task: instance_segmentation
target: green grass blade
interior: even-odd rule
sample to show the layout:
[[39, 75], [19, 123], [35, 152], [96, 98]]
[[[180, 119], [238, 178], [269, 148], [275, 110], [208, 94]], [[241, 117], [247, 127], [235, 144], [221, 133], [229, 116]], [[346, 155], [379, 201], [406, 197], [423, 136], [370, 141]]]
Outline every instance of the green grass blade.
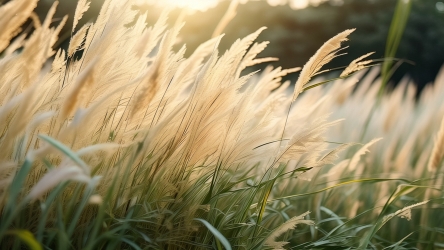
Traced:
[[228, 240], [214, 227], [208, 222], [206, 220], [198, 218], [193, 219], [197, 221], [198, 221], [205, 225], [216, 238], [216, 239], [220, 241], [225, 248], [225, 249], [230, 250], [232, 249], [230, 244]]
[[347, 185], [358, 183], [366, 183], [370, 182], [371, 183], [381, 182], [392, 181], [396, 181], [409, 182], [408, 180], [402, 179], [379, 178], [369, 178], [367, 179], [360, 179], [347, 181], [328, 187], [315, 191], [311, 192], [298, 194], [275, 198], [276, 199], [269, 200], [269, 202], [274, 202], [272, 201], [280, 200], [305, 196], [316, 194], [342, 186]]
[[142, 250], [136, 243], [126, 238], [122, 238], [121, 240], [132, 247], [134, 249], [138, 250]]
[[52, 191], [50, 193], [44, 202], [41, 206], [42, 208], [39, 222], [37, 228], [37, 240], [40, 242], [44, 241], [43, 240], [43, 236], [47, 222], [47, 219], [51, 210], [50, 206], [67, 186], [67, 182], [60, 184]]
[[39, 139], [40, 138], [61, 152], [68, 157], [77, 164], [88, 174], [90, 173], [90, 170], [86, 163], [74, 152], [65, 145], [49, 136], [45, 135], [39, 135]]
[[35, 238], [33, 234], [27, 230], [10, 230], [12, 231], [7, 231], [7, 233], [5, 234], [12, 235], [13, 235], [17, 237], [21, 240], [32, 250], [42, 250], [43, 248]]
[[21, 204], [19, 203], [18, 198], [32, 165], [32, 161], [26, 160], [25, 161], [20, 168], [18, 172], [15, 176], [9, 189], [9, 195], [5, 206], [0, 219], [0, 241], [5, 234], [5, 231], [9, 226], [15, 217], [15, 214], [18, 213], [21, 208]]
[[387, 201], [379, 214], [377, 219], [376, 221], [371, 228], [362, 239], [359, 246], [359, 249], [366, 249], [375, 235], [384, 225], [387, 221], [384, 221], [384, 219], [385, 213], [391, 204], [403, 195], [416, 188], [429, 188], [431, 187], [423, 186], [419, 186], [411, 184], [407, 184], [409, 185], [400, 185], [397, 190], [394, 191]]
[[[412, 3], [412, 0], [398, 0], [393, 18], [389, 29], [389, 33], [387, 39], [385, 53], [385, 58], [391, 58], [395, 57], [397, 51], [409, 17]], [[390, 75], [389, 73], [393, 63], [393, 60], [385, 60], [382, 67], [382, 77], [383, 81], [379, 93], [381, 97], [381, 93], [382, 94], [389, 79]]]
[[87, 205], [89, 201], [89, 200], [93, 193], [96, 187], [96, 183], [100, 180], [100, 177], [94, 177], [92, 183], [88, 184], [87, 188], [84, 191], [82, 199], [75, 212], [70, 222], [71, 223], [67, 231], [68, 232], [68, 236], [71, 237], [74, 232], [81, 215], [84, 209]]
[[404, 249], [401, 246], [401, 245], [407, 238], [411, 236], [414, 232], [413, 232], [409, 234], [403, 238], [399, 241], [394, 244], [391, 245], [383, 249], [383, 250], [388, 249], [399, 250]]

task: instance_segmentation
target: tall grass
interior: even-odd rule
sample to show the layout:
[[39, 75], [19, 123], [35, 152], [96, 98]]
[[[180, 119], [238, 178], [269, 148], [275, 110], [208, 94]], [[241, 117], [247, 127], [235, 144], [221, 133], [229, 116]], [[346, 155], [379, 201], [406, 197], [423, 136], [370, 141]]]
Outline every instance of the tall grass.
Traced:
[[[442, 222], [442, 157], [437, 156], [438, 161], [433, 161], [442, 139], [440, 128], [444, 115], [444, 104], [442, 99], [444, 82], [444, 70], [439, 74], [433, 86], [429, 84], [416, 100], [416, 86], [406, 77], [395, 89], [390, 90], [378, 101], [379, 90], [383, 82], [383, 77], [379, 75], [380, 69], [376, 67], [366, 73], [362, 72], [346, 80], [341, 80], [322, 88], [315, 88], [306, 93], [300, 100], [313, 105], [321, 98], [323, 103], [317, 105], [317, 113], [322, 114], [331, 114], [330, 119], [345, 118], [343, 122], [330, 128], [326, 141], [341, 145], [348, 142], [361, 142], [362, 144], [352, 144], [345, 151], [339, 163], [334, 166], [320, 168], [309, 181], [320, 190], [336, 187], [316, 195], [312, 207], [317, 209], [316, 219], [327, 220], [332, 217], [337, 219], [325, 223], [331, 227], [328, 231], [337, 226], [344, 231], [335, 231], [335, 235], [341, 233], [344, 238], [352, 236], [350, 227], [365, 231], [367, 226], [374, 226], [387, 215], [410, 205], [429, 200], [427, 204], [413, 209], [408, 221], [402, 218], [390, 220], [383, 228], [379, 228], [374, 248], [383, 248], [408, 236], [400, 245], [404, 247], [415, 247], [421, 237], [419, 249], [434, 248], [441, 248], [443, 240], [441, 232]], [[355, 246], [360, 239], [349, 238], [351, 246]], [[338, 187], [345, 182], [357, 182], [356, 184]], [[295, 190], [288, 190], [288, 196], [293, 198]], [[363, 128], [367, 126], [367, 133], [362, 137]], [[366, 119], [373, 113], [372, 120]]]
[[[440, 153], [433, 153], [432, 171], [426, 169], [432, 152], [439, 152], [440, 137], [436, 144], [426, 141], [438, 132], [437, 122], [443, 117], [438, 91], [427, 91], [416, 105], [410, 86], [396, 90], [383, 99], [388, 108], [371, 121], [369, 137], [387, 136], [384, 145], [374, 152], [374, 158], [359, 159], [375, 141], [360, 147], [346, 142], [359, 141], [351, 128], [362, 128], [363, 116], [375, 99], [379, 81], [374, 80], [374, 70], [364, 78], [364, 82], [353, 92], [353, 84], [362, 75], [355, 75], [345, 80], [356, 71], [367, 67], [372, 61], [354, 60], [341, 76], [341, 80], [325, 88], [313, 88], [323, 83], [310, 80], [323, 72], [323, 66], [340, 54], [342, 44], [353, 30], [347, 30], [327, 41], [302, 69], [270, 69], [245, 75], [243, 69], [275, 58], [257, 58], [268, 42], [254, 42], [264, 29], [236, 41], [230, 49], [220, 56], [217, 47], [222, 35], [203, 43], [189, 58], [184, 58], [186, 46], [173, 50], [183, 24], [178, 22], [168, 30], [166, 23], [168, 14], [166, 11], [151, 28], [145, 22], [146, 14], [131, 9], [132, 1], [107, 0], [95, 22], [75, 29], [68, 50], [52, 51], [65, 19], [54, 27], [52, 21], [56, 3], [42, 24], [31, 12], [37, 1], [14, 0], [0, 7], [0, 243], [3, 249], [19, 249], [25, 245], [31, 249], [283, 249], [286, 248], [391, 248], [416, 245], [417, 240], [403, 239], [407, 234], [421, 230], [427, 233], [419, 239], [430, 247], [439, 247], [440, 227], [432, 224], [440, 218]], [[32, 34], [15, 37], [19, 28], [30, 17], [35, 28]], [[281, 77], [302, 70], [293, 91]], [[80, 0], [75, 15], [75, 24], [89, 5]], [[395, 216], [412, 217], [412, 224], [398, 224]], [[338, 121], [339, 117], [351, 117], [352, 124]], [[389, 226], [400, 231], [386, 236]], [[379, 122], [387, 123], [388, 129], [381, 131]], [[427, 209], [411, 211], [427, 203]], [[389, 120], [399, 113], [402, 119]]]

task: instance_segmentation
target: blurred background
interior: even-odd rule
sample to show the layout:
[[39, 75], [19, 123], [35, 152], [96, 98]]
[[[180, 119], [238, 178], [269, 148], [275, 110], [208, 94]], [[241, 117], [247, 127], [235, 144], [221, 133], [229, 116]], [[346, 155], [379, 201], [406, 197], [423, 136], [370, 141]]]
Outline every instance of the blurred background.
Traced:
[[[274, 65], [289, 68], [303, 65], [327, 39], [346, 29], [357, 28], [350, 38], [348, 54], [334, 60], [329, 66], [331, 68], [345, 66], [352, 60], [368, 52], [375, 51], [374, 59], [383, 58], [387, 37], [397, 0], [252, 0], [240, 0], [236, 10], [237, 14], [229, 23], [224, 30], [225, 35], [220, 46], [220, 52], [225, 51], [237, 39], [245, 36], [264, 26], [268, 27], [257, 40], [262, 41], [267, 40], [271, 42], [267, 49], [259, 56], [263, 57], [270, 56], [280, 58]], [[392, 84], [400, 81], [402, 77], [407, 76], [414, 80], [420, 89], [433, 80], [444, 63], [444, 1], [430, 0], [413, 0], [410, 15], [396, 57], [410, 61], [401, 65], [391, 79]], [[176, 7], [171, 12], [169, 21], [172, 25], [181, 13], [186, 10], [185, 20], [186, 24], [181, 33], [182, 41], [187, 44], [187, 55], [191, 54], [198, 45], [210, 38], [217, 25], [229, 7], [231, 0], [139, 0], [137, 8], [148, 12], [148, 23], [153, 25], [164, 6]], [[61, 0], [56, 16], [61, 17], [67, 14], [72, 18], [77, 0]], [[83, 23], [93, 21], [99, 10], [103, 0], [91, 0], [91, 7], [82, 20]], [[54, 1], [50, 0], [41, 0], [35, 12], [42, 18]], [[71, 18], [62, 35], [61, 47], [66, 46], [70, 36]], [[262, 68], [266, 65], [258, 65], [254, 70]]]

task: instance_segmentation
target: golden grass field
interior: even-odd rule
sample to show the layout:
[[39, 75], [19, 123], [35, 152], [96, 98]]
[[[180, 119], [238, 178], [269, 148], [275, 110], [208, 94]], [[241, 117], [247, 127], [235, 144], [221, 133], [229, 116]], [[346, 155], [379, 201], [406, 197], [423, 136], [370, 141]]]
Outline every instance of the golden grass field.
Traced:
[[[250, 66], [276, 60], [257, 57], [269, 43], [256, 40], [263, 29], [237, 40], [227, 52], [218, 52], [218, 45], [223, 36], [216, 32], [213, 38], [200, 45], [189, 57], [185, 58], [186, 45], [181, 45], [178, 37], [183, 24], [179, 19], [172, 28], [167, 25], [168, 11], [164, 12], [154, 25], [145, 23], [146, 15], [131, 8], [133, 1], [107, 0], [96, 21], [77, 28], [77, 23], [90, 5], [86, 0], [80, 0], [76, 9], [69, 49], [53, 49], [65, 20], [54, 22], [55, 3], [42, 23], [33, 12], [38, 0], [13, 0], [0, 6], [0, 244], [3, 249], [347, 249], [439, 249], [444, 247], [443, 185], [444, 127], [444, 72], [415, 99], [415, 85], [407, 78], [394, 89], [383, 89], [379, 68], [369, 53], [349, 63], [336, 80], [322, 78], [332, 60], [346, 51], [345, 45], [352, 30], [346, 30], [327, 41], [304, 66], [287, 69], [268, 67], [260, 72], [244, 73]], [[26, 20], [32, 20], [33, 32], [19, 33]], [[282, 77], [297, 73], [297, 82], [282, 81]]]

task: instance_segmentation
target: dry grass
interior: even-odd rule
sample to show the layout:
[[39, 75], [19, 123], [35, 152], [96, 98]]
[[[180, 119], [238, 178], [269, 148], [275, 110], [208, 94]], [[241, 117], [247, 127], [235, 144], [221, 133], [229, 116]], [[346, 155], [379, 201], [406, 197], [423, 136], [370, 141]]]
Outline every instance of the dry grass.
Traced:
[[[189, 58], [184, 58], [186, 46], [173, 51], [182, 23], [167, 30], [165, 11], [154, 26], [148, 28], [144, 16], [131, 9], [131, 1], [107, 0], [95, 23], [80, 28], [73, 35], [68, 51], [52, 51], [62, 24], [51, 27], [55, 4], [42, 24], [35, 22], [35, 30], [30, 37], [18, 37], [7, 46], [20, 25], [0, 25], [0, 41], [4, 44], [0, 62], [0, 206], [1, 210], [0, 243], [7, 247], [20, 248], [18, 239], [52, 248], [119, 248], [138, 247], [164, 249], [223, 248], [240, 248], [283, 247], [287, 241], [277, 241], [282, 234], [300, 223], [309, 225], [302, 230], [303, 236], [284, 235], [293, 246], [302, 240], [307, 248], [333, 234], [320, 235], [324, 211], [339, 211], [351, 219], [364, 209], [375, 207], [376, 221], [373, 228], [361, 242], [341, 242], [343, 246], [368, 246], [372, 241], [384, 242], [373, 236], [388, 220], [377, 206], [382, 202], [392, 205], [398, 196], [389, 194], [397, 180], [430, 177], [426, 167], [432, 151], [431, 139], [443, 115], [441, 79], [415, 103], [411, 85], [404, 84], [382, 99], [380, 106], [372, 112], [380, 82], [374, 80], [375, 70], [371, 71], [354, 92], [353, 85], [362, 74], [339, 81], [325, 88], [316, 88], [302, 94], [312, 77], [322, 72], [321, 68], [337, 56], [352, 30], [348, 30], [327, 41], [305, 66], [293, 92], [289, 82], [282, 83], [282, 77], [300, 69], [268, 68], [262, 72], [243, 75], [244, 68], [275, 58], [256, 58], [268, 43], [254, 43], [263, 29], [235, 42], [226, 53], [220, 56], [217, 47], [222, 35], [203, 43]], [[367, 193], [353, 188], [339, 204], [331, 190], [332, 184], [378, 182], [393, 179], [392, 185], [378, 185], [373, 197], [362, 201], [358, 196]], [[0, 13], [14, 11], [24, 20], [31, 16], [31, 1], [15, 0], [0, 8]], [[368, 54], [352, 62], [343, 73], [344, 77], [367, 66], [371, 61], [362, 61]], [[384, 143], [372, 141], [359, 150], [344, 142], [362, 142], [384, 136]], [[75, 19], [75, 25], [89, 5], [80, 0]], [[313, 212], [317, 226], [306, 218], [308, 209]], [[370, 146], [373, 156], [360, 160]], [[366, 216], [370, 221], [357, 219], [358, 223], [372, 223], [373, 216]], [[346, 157], [336, 164], [341, 151], [346, 151]], [[355, 181], [343, 182], [344, 177], [353, 177]], [[413, 206], [405, 206], [409, 212]], [[361, 234], [355, 230], [353, 236]]]

